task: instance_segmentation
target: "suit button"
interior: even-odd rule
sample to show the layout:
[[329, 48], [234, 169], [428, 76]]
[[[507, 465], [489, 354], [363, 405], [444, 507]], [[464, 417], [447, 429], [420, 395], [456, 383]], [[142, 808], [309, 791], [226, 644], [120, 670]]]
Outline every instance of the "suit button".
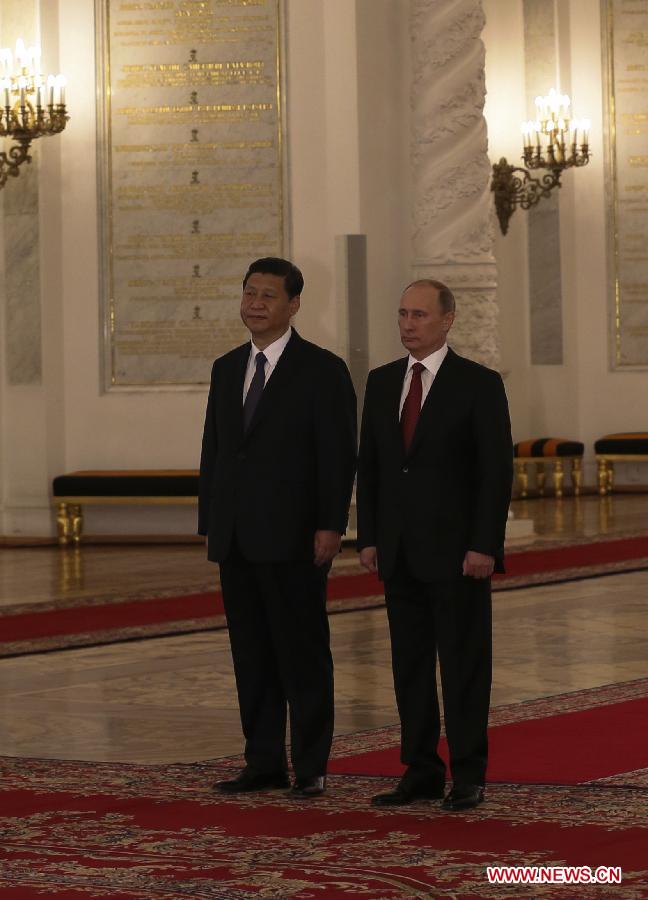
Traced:
[[409, 470], [407, 466], [406, 466], [402, 468], [402, 472], [406, 474]]

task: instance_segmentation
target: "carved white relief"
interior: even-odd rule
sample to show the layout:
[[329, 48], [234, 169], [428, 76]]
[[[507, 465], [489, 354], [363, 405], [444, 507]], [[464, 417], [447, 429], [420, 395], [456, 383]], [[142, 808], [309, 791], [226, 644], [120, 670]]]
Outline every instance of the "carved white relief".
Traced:
[[[446, 0], [412, 0], [411, 9], [411, 19], [412, 33], [416, 41], [414, 47], [415, 53], [425, 55], [427, 69], [445, 69], [450, 61], [462, 55], [466, 46], [479, 39], [485, 24], [485, 18], [481, 4], [472, 0], [459, 0], [453, 3]], [[418, 71], [415, 76], [422, 77], [422, 73]]]
[[452, 332], [453, 346], [460, 352], [496, 369], [499, 363], [492, 202], [489, 185], [491, 168], [487, 153], [487, 134], [483, 111], [485, 94], [484, 71], [484, 48], [480, 37], [485, 21], [481, 0], [411, 0], [412, 76], [411, 99], [411, 158], [413, 181], [413, 229], [412, 240], [415, 277], [432, 277], [446, 282], [457, 295], [458, 315]]
[[450, 344], [459, 352], [492, 368], [497, 368], [499, 357], [497, 326], [498, 310], [494, 290], [469, 290], [458, 292], [457, 315], [450, 336]]
[[452, 283], [454, 293], [455, 288], [463, 290], [473, 289], [480, 290], [496, 290], [496, 270], [492, 265], [485, 263], [474, 263], [466, 261], [462, 264], [451, 262], [445, 264], [431, 265], [422, 260], [415, 260], [414, 265], [418, 272], [427, 269], [429, 276], [448, 284]]

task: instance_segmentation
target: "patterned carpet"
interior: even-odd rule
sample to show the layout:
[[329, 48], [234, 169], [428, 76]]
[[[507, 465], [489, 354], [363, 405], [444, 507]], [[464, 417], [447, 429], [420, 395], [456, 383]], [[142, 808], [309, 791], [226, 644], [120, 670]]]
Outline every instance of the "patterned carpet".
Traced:
[[[127, 594], [102, 591], [101, 596], [87, 595], [64, 597], [35, 607], [27, 602], [3, 607], [0, 611], [0, 657], [9, 657], [74, 647], [82, 647], [224, 628], [226, 624], [220, 592], [206, 584], [203, 592], [158, 591]], [[630, 535], [614, 540], [590, 539], [569, 544], [547, 544], [541, 549], [516, 550], [507, 555], [507, 575], [494, 577], [493, 588], [496, 592], [644, 569], [648, 568], [648, 535]], [[360, 571], [357, 560], [335, 564], [329, 580], [328, 609], [332, 613], [377, 607], [384, 604], [383, 588], [377, 577]]]
[[[190, 765], [147, 766], [4, 758], [0, 762], [0, 891], [3, 899], [53, 896], [68, 898], [295, 898], [380, 898], [428, 897], [479, 898], [511, 897], [648, 898], [648, 769], [621, 771], [597, 781], [574, 785], [506, 783], [490, 785], [485, 805], [464, 814], [443, 813], [438, 802], [422, 802], [396, 811], [371, 808], [370, 796], [392, 784], [394, 780], [360, 774], [334, 775], [325, 796], [306, 804], [279, 792], [226, 798], [212, 793], [209, 786], [240, 764], [237, 758]], [[621, 886], [498, 886], [487, 883], [487, 865], [585, 866], [622, 866], [623, 882]], [[614, 705], [646, 693], [646, 680], [494, 709], [494, 721], [507, 724]], [[382, 748], [396, 736], [382, 728], [372, 744], [369, 733], [337, 739], [335, 759]], [[629, 741], [642, 742], [638, 732], [627, 736]], [[560, 748], [556, 746], [556, 766], [560, 768]]]

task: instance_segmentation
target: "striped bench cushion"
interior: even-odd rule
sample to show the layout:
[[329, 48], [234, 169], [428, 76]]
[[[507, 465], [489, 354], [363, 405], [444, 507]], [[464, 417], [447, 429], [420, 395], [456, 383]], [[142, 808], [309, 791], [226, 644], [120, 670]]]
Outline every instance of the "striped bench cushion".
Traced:
[[514, 457], [538, 458], [568, 456], [582, 456], [584, 452], [584, 444], [580, 442], [562, 438], [546, 438], [532, 439], [519, 442], [514, 445]]
[[197, 470], [104, 470], [102, 471], [77, 471], [56, 477], [53, 481], [53, 497], [189, 497], [198, 495], [198, 482], [199, 478]]
[[636, 432], [634, 433], [618, 433], [606, 435], [596, 441], [594, 445], [595, 453], [604, 455], [607, 454], [620, 455], [624, 454], [633, 455], [640, 455], [644, 454], [648, 455], [648, 432]]

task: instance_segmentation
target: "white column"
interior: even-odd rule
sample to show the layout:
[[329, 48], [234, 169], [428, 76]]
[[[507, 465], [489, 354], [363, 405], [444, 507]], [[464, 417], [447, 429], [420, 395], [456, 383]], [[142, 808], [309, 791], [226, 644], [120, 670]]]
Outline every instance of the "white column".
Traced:
[[457, 299], [457, 318], [453, 327], [451, 344], [458, 352], [496, 369], [499, 363], [493, 221], [486, 125], [483, 113], [485, 95], [484, 46], [480, 36], [485, 23], [481, 0], [411, 0], [412, 79], [411, 96], [411, 146], [413, 237], [413, 278], [429, 277], [443, 281], [453, 290]]

